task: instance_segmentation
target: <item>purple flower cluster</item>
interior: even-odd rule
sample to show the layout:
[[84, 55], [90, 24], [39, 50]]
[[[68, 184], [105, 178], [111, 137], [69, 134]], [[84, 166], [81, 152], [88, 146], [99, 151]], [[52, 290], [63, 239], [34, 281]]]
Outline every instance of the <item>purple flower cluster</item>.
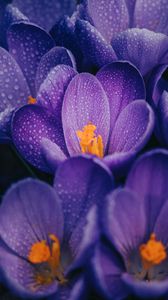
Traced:
[[[78, 1], [72, 0], [0, 0], [0, 147], [6, 147], [7, 151], [1, 150], [3, 163], [0, 172], [0, 283], [2, 287], [0, 291], [0, 299], [90, 300], [168, 299], [168, 235], [167, 231], [168, 197], [168, 80], [167, 76], [168, 58], [168, 3], [164, 0], [82, 0]], [[5, 164], [14, 160], [14, 170]], [[13, 176], [17, 171], [20, 176]]]

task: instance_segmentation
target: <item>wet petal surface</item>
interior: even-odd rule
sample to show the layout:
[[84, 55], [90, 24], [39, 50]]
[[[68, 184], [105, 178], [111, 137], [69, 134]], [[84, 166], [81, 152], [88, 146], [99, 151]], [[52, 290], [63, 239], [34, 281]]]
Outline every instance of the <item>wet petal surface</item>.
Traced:
[[24, 75], [29, 85], [31, 92], [31, 96], [36, 96], [35, 82], [35, 78], [38, 65], [42, 56], [54, 46], [54, 41], [44, 30], [39, 27], [32, 24], [20, 23], [19, 24], [15, 24], [11, 26], [8, 32], [8, 40], [9, 50], [13, 57], [15, 58], [23, 72]]

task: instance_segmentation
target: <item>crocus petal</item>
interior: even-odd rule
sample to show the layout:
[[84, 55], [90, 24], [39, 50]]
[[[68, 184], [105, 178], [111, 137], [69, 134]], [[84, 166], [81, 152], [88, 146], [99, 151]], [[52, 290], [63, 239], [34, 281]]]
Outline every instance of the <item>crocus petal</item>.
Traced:
[[168, 145], [168, 132], [167, 134], [168, 126], [168, 92], [166, 91], [165, 90], [161, 96], [156, 109], [156, 133], [155, 131], [158, 140], [159, 140], [161, 144], [167, 147]]
[[47, 296], [56, 292], [58, 287], [58, 285], [56, 281], [48, 285], [41, 285], [37, 286], [34, 275], [35, 275], [35, 270], [33, 265], [32, 265], [26, 260], [16, 255], [7, 248], [0, 245], [0, 255], [1, 273], [1, 277], [2, 275], [1, 281], [11, 289], [11, 291], [15, 293], [19, 298], [5, 298], [6, 299], [19, 299], [21, 297], [31, 299], [39, 298]]
[[135, 6], [137, 0], [125, 0], [126, 5], [127, 5], [129, 16], [129, 26], [127, 27], [132, 27], [133, 23], [134, 12]]
[[76, 20], [79, 19], [87, 21], [89, 21], [90, 24], [94, 25], [93, 22], [93, 21], [91, 17], [88, 13], [87, 4], [87, 0], [85, 1], [86, 0], [82, 0], [78, 2], [81, 3], [77, 5], [76, 10], [73, 14], [71, 18], [73, 19], [75, 18]]
[[50, 140], [46, 138], [42, 138], [41, 143], [41, 150], [44, 157], [46, 161], [46, 163], [50, 168], [53, 174], [54, 174], [59, 164], [67, 158], [67, 157], [58, 145], [54, 143]]
[[0, 43], [3, 47], [8, 48], [6, 38], [7, 31], [8, 29], [13, 23], [18, 22], [24, 21], [28, 21], [29, 19], [21, 13], [18, 9], [12, 5], [7, 5], [3, 13], [3, 15], [2, 19], [0, 23], [0, 33], [1, 31], [0, 38]]
[[149, 281], [151, 282], [137, 280], [135, 279], [130, 275], [126, 273], [124, 275], [123, 273], [122, 279], [123, 281], [129, 289], [131, 293], [138, 297], [146, 299], [158, 299], [168, 293], [168, 280], [158, 281]]
[[[72, 289], [70, 294], [68, 298], [66, 299], [69, 300], [86, 300], [87, 298], [87, 293], [86, 284], [83, 278], [82, 278], [77, 281]], [[63, 298], [62, 300], [64, 300]]]
[[47, 138], [58, 145], [65, 154], [66, 152], [66, 148], [62, 129], [61, 125], [50, 112], [46, 109], [42, 107], [34, 105], [27, 105], [18, 110], [14, 115], [12, 123], [12, 138], [15, 145], [17, 149], [26, 160], [33, 165], [38, 168], [44, 171], [51, 172], [51, 171], [44, 158], [41, 149], [41, 144], [42, 138]]
[[143, 78], [139, 72], [134, 66], [127, 62], [115, 62], [103, 67], [96, 75], [103, 87], [108, 97], [110, 106], [111, 122], [111, 129], [113, 129], [116, 120], [123, 109], [131, 102], [136, 99], [145, 99], [145, 90]]
[[86, 21], [81, 20], [77, 20], [77, 21], [75, 25], [75, 32], [77, 37], [80, 42], [80, 47], [82, 51], [83, 55], [94, 68], [99, 68], [117, 59], [116, 55], [113, 49], [110, 44], [109, 45], [97, 29], [88, 22]]
[[138, 195], [134, 194], [131, 190], [123, 189], [119, 189], [110, 194], [107, 198], [104, 209], [101, 216], [102, 224], [104, 233], [123, 257], [127, 260], [129, 258], [130, 252], [137, 248], [144, 238], [146, 231], [146, 218], [145, 211], [142, 200]]
[[7, 51], [2, 48], [0, 48], [0, 63], [1, 61], [0, 68], [0, 95], [1, 99], [0, 104], [0, 112], [2, 112], [9, 106], [14, 108], [18, 107], [27, 103], [28, 96], [30, 95], [30, 92], [25, 79], [22, 72], [20, 68], [16, 62], [13, 58]]
[[108, 154], [116, 153], [121, 152], [138, 151], [143, 148], [148, 141], [152, 133], [154, 126], [154, 115], [153, 111], [149, 105], [145, 101], [137, 100], [132, 102], [123, 109], [117, 120], [111, 135], [109, 149]]
[[164, 90], [168, 90], [167, 85], [167, 81], [165, 81], [162, 77], [164, 73], [168, 67], [168, 65], [162, 65], [152, 70], [154, 71], [150, 74], [150, 78], [148, 82], [147, 83], [147, 98], [151, 105], [155, 107], [157, 106], [160, 98]]
[[0, 3], [0, 23], [3, 17], [6, 6], [12, 2], [12, 0], [2, 0]]
[[121, 279], [121, 276], [124, 271], [124, 267], [121, 258], [117, 253], [112, 247], [110, 247], [103, 242], [102, 244], [98, 244], [95, 251], [94, 255], [92, 257], [91, 262], [91, 266], [92, 270], [91, 271], [92, 281], [97, 291], [99, 291], [100, 295], [101, 295], [108, 299], [112, 299], [114, 300], [121, 299], [125, 299], [128, 294], [124, 285]]
[[1, 1], [0, 4], [0, 25], [1, 23], [0, 28], [0, 46], [4, 47], [2, 46], [4, 45], [3, 30], [2, 23], [3, 21], [6, 8], [7, 5], [13, 1], [11, 0], [7, 0], [9, 1], [3, 0], [5, 1]]
[[[76, 227], [73, 231], [71, 237], [69, 241], [69, 245], [72, 252], [72, 256], [75, 258], [74, 262], [70, 267], [69, 272], [73, 270], [74, 269], [80, 268], [86, 264], [91, 256], [93, 255], [93, 251], [95, 247], [97, 241], [99, 237], [99, 230], [97, 216], [97, 209], [96, 204], [90, 209], [88, 214], [83, 216], [78, 222]], [[81, 239], [81, 234], [83, 231], [82, 237]]]
[[104, 148], [105, 150], [107, 143], [109, 134], [110, 120], [110, 116], [109, 105], [107, 97], [100, 83], [96, 77], [88, 73], [82, 73], [75, 76], [70, 83], [66, 91], [64, 98], [62, 110], [62, 118], [64, 133], [65, 138], [68, 150], [71, 155], [76, 154], [81, 152], [81, 151], [76, 131], [81, 130], [86, 125], [90, 122], [97, 127], [96, 134], [101, 135], [103, 140]]
[[157, 32], [165, 33], [167, 36], [168, 32], [168, 3], [163, 0], [154, 0], [151, 6], [151, 4], [150, 0], [138, 0], [136, 2], [134, 14], [134, 22], [133, 27], [143, 28], [147, 28], [152, 31]]
[[67, 87], [72, 79], [77, 73], [74, 69], [69, 66], [63, 65], [59, 65], [54, 68], [51, 71], [40, 87], [37, 97], [37, 103], [47, 108], [52, 112], [54, 113], [55, 117], [56, 118], [60, 120], [61, 120], [61, 114], [64, 95]]
[[147, 209], [147, 215], [149, 226], [149, 231], [152, 232], [154, 223], [163, 204], [167, 200], [168, 194], [168, 187], [167, 183], [168, 173], [168, 151], [159, 149], [148, 152], [145, 154], [136, 161], [135, 164], [127, 177], [126, 186], [127, 187], [136, 192], [144, 203]]
[[13, 2], [25, 15], [29, 16], [29, 17], [32, 22], [37, 24], [48, 30], [65, 14], [67, 15], [71, 15], [75, 8], [75, 0], [70, 0], [72, 1], [66, 0], [49, 0], [51, 1], [43, 0], [44, 1], [39, 0], [33, 1], [35, 0], [26, 0], [26, 2], [21, 0], [14, 0]]
[[14, 111], [14, 109], [10, 106], [9, 106], [2, 112], [0, 112], [0, 142], [7, 141], [9, 141], [10, 143], [11, 137], [11, 121]]
[[74, 59], [71, 53], [66, 48], [62, 47], [54, 47], [44, 55], [41, 59], [37, 70], [36, 77], [36, 90], [38, 91], [40, 86], [51, 70], [53, 68], [56, 66], [61, 64], [70, 66], [71, 67], [75, 67], [75, 64]]
[[113, 179], [109, 171], [104, 164], [101, 164], [99, 160], [90, 157], [84, 156], [80, 156], [78, 157], [70, 158], [60, 165], [56, 173], [54, 184], [56, 190], [62, 202], [63, 209], [65, 221], [65, 228], [64, 226], [65, 237], [68, 239], [73, 231], [77, 225], [77, 223], [82, 217], [86, 215], [92, 205], [96, 203], [100, 205], [103, 200], [105, 195], [112, 190], [113, 186]]
[[77, 276], [79, 277], [75, 280], [69, 282], [68, 285], [60, 286], [59, 287], [58, 293], [47, 298], [47, 300], [57, 300], [55, 299], [62, 300], [85, 300], [87, 299], [88, 291], [86, 288], [86, 283], [84, 279], [84, 276]]
[[80, 44], [77, 38], [75, 31], [75, 26], [74, 21], [73, 19], [66, 16], [64, 16], [52, 29], [50, 32], [51, 36], [53, 37], [55, 41], [57, 46], [61, 46], [66, 48], [70, 50], [73, 54], [75, 58], [77, 65], [78, 69], [82, 70], [81, 69], [83, 61], [83, 56], [80, 48]]
[[112, 41], [112, 45], [119, 59], [131, 61], [137, 68], [141, 71], [142, 75], [146, 75], [150, 71], [157, 65], [164, 63], [166, 63], [167, 58], [168, 57], [164, 55], [168, 53], [168, 38], [165, 34], [157, 33], [144, 29], [133, 28], [123, 32], [117, 35]]
[[138, 153], [134, 150], [132, 150], [128, 152], [117, 152], [110, 155], [107, 155], [103, 158], [103, 162], [111, 169], [115, 177], [119, 178], [118, 179], [122, 178], [126, 176], [129, 170], [131, 165], [135, 159], [137, 154]]
[[114, 0], [108, 1], [110, 0], [95, 1], [97, 0], [88, 0], [87, 3], [89, 15], [90, 15], [93, 21], [95, 26], [109, 43], [115, 34], [128, 28], [129, 23], [129, 19], [127, 7], [124, 0], [120, 0], [118, 1]]
[[7, 51], [0, 47], [0, 62], [1, 60], [0, 69], [0, 96], [1, 100], [0, 105], [0, 140], [4, 141], [10, 137], [10, 128], [11, 116], [14, 109], [23, 105], [27, 103], [27, 100], [30, 93], [26, 80], [20, 68], [16, 62], [13, 58]]
[[29, 85], [33, 97], [36, 93], [35, 88], [35, 81], [36, 71], [40, 60], [42, 56], [54, 46], [54, 41], [44, 30], [39, 27], [29, 23], [30, 24], [22, 23], [17, 24], [13, 24], [8, 31], [8, 42], [9, 50], [20, 66], [27, 81]]
[[153, 232], [155, 233], [157, 238], [162, 241], [162, 242], [165, 246], [167, 249], [168, 243], [168, 238], [167, 234], [168, 220], [167, 216], [168, 214], [168, 201], [166, 198], [166, 200], [158, 215], [155, 223]]
[[0, 231], [1, 237], [5, 244], [18, 255], [24, 258], [27, 258], [33, 244], [38, 241], [44, 240], [48, 240], [48, 234], [55, 234], [61, 241], [63, 233], [63, 216], [59, 200], [53, 188], [46, 183], [31, 179], [26, 179], [12, 186], [5, 195], [0, 209]]

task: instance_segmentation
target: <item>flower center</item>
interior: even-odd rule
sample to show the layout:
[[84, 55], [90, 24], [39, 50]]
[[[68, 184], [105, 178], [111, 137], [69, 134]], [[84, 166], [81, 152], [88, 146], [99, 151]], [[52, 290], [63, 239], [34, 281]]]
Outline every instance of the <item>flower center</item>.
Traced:
[[165, 260], [167, 256], [165, 247], [161, 241], [157, 241], [156, 238], [156, 236], [153, 232], [150, 237], [150, 238], [146, 244], [142, 244], [139, 249], [141, 258], [142, 260], [143, 266], [145, 270], [149, 270], [152, 266], [157, 265], [159, 265], [163, 261]]
[[34, 98], [31, 96], [29, 96], [28, 99], [28, 104], [35, 104], [36, 102], [36, 98]]
[[52, 245], [48, 245], [46, 241], [44, 240], [41, 241], [33, 244], [29, 252], [28, 257], [29, 262], [30, 262], [36, 266], [35, 279], [38, 284], [48, 284], [52, 282], [56, 279], [61, 283], [65, 283], [66, 281], [63, 274], [63, 270], [60, 263], [61, 254], [60, 245], [58, 238], [53, 234], [50, 234], [49, 237], [51, 244]]
[[95, 155], [101, 158], [103, 157], [104, 153], [103, 154], [104, 150], [103, 141], [101, 135], [96, 136], [95, 131], [97, 127], [93, 124], [90, 121], [87, 126], [86, 124], [82, 129], [82, 131], [78, 130], [79, 131], [76, 131], [77, 136], [79, 139], [79, 143], [81, 148], [81, 152], [84, 153]]

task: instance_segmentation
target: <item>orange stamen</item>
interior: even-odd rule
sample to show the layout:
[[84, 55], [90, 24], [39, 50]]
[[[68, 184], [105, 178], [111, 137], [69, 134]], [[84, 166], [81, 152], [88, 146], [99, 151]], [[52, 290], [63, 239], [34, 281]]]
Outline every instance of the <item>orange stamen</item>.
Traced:
[[149, 270], [153, 265], [157, 265], [159, 264], [166, 259], [167, 255], [165, 247], [162, 242], [156, 240], [156, 235], [153, 233], [152, 233], [149, 240], [146, 244], [142, 244], [139, 249], [143, 264], [144, 268], [147, 270]]
[[37, 272], [36, 276], [35, 276], [37, 284], [47, 284], [51, 283], [54, 279], [56, 279], [62, 284], [66, 283], [68, 281], [64, 278], [63, 271], [63, 270], [60, 263], [61, 257], [61, 253], [60, 244], [58, 239], [54, 234], [50, 234], [49, 237], [51, 241], [51, 242], [50, 246], [46, 244], [46, 241], [44, 240], [41, 241], [33, 244], [30, 251], [28, 257], [28, 259], [31, 263], [36, 264], [47, 263], [50, 269], [50, 273], [45, 273], [45, 271], [40, 273]]
[[35, 104], [36, 102], [36, 98], [34, 98], [31, 96], [29, 96], [28, 99], [28, 104]]
[[49, 237], [53, 243], [52, 242], [52, 246], [51, 253], [52, 253], [50, 258], [49, 259], [49, 264], [53, 266], [52, 267], [56, 269], [58, 266], [60, 262], [61, 251], [60, 250], [60, 244], [58, 239], [55, 235], [51, 234], [50, 233]]
[[47, 245], [45, 240], [43, 240], [39, 242], [33, 244], [31, 248], [30, 252], [28, 256], [29, 261], [33, 263], [37, 263], [48, 262], [49, 264], [54, 263], [54, 268], [55, 266], [56, 268], [60, 261], [60, 255], [61, 253], [60, 248], [60, 244], [58, 239], [54, 234], [50, 234], [49, 237], [52, 242], [51, 250], [50, 251], [50, 247]]
[[50, 257], [51, 256], [49, 247], [50, 246], [46, 245], [46, 241], [44, 240], [41, 241], [34, 244], [33, 245], [28, 256], [29, 261], [32, 263], [37, 264], [35, 263], [40, 263], [48, 261], [48, 260]]
[[103, 141], [101, 135], [96, 136], [95, 133], [96, 127], [94, 124], [90, 123], [87, 124], [89, 125], [85, 125], [82, 129], [82, 131], [76, 131], [76, 133], [79, 139], [79, 143], [81, 148], [81, 152], [84, 153], [86, 153], [98, 156], [98, 157], [102, 158], [104, 154], [104, 150]]

